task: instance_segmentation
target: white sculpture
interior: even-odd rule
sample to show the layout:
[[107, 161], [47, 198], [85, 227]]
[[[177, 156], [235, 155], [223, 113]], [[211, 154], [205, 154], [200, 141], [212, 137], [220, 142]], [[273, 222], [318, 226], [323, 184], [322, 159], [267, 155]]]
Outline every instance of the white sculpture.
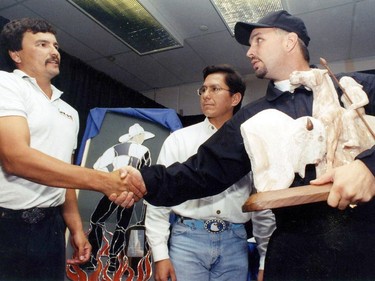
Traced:
[[368, 104], [369, 102], [367, 95], [363, 90], [363, 87], [352, 78], [347, 76], [343, 76], [339, 81], [341, 86], [345, 89], [346, 95], [341, 95], [341, 100], [343, 104], [346, 109], [343, 115], [343, 122], [346, 126], [346, 130], [344, 130], [344, 134], [343, 139], [346, 141], [343, 143], [344, 147], [353, 148], [358, 148], [360, 145], [360, 137], [358, 133], [357, 127], [361, 121], [359, 115], [365, 116], [364, 106]]
[[343, 127], [341, 118], [344, 109], [341, 107], [336, 90], [327, 70], [317, 69], [312, 69], [308, 71], [293, 71], [289, 79], [292, 85], [298, 86], [302, 84], [306, 86], [312, 90], [314, 95], [312, 116], [320, 120], [325, 127], [327, 136], [327, 148], [326, 161], [322, 162], [320, 166], [316, 168], [318, 176], [326, 171], [326, 169], [330, 169], [337, 165], [334, 164], [336, 151], [338, 144], [340, 134], [341, 135]]
[[[312, 69], [308, 71], [296, 71], [291, 74], [289, 79], [292, 85], [296, 87], [302, 84], [308, 87], [313, 91], [314, 99], [312, 116], [322, 121], [325, 127], [327, 135], [327, 148], [326, 161], [322, 161], [317, 167], [317, 176], [321, 175], [328, 169], [346, 164], [354, 160], [354, 157], [364, 150], [370, 148], [374, 143], [374, 139], [370, 132], [363, 122], [359, 120], [358, 115], [355, 111], [357, 109], [364, 114], [363, 106], [368, 102], [366, 93], [364, 93], [361, 86], [353, 79], [349, 77], [344, 77], [340, 80], [344, 83], [342, 86], [350, 98], [354, 100], [353, 104], [349, 103], [347, 98], [343, 96], [343, 103], [346, 108], [340, 105], [337, 92], [327, 70], [319, 69]], [[370, 127], [375, 128], [375, 119], [373, 116], [363, 115]]]
[[317, 164], [323, 159], [326, 151], [326, 139], [324, 125], [318, 120], [311, 117], [302, 117], [295, 120], [282, 112], [274, 109], [268, 109], [258, 113], [246, 121], [241, 126], [241, 132], [244, 142], [245, 148], [250, 158], [253, 174], [255, 187], [259, 192], [287, 188], [291, 185], [296, 173], [303, 177], [305, 176], [305, 168], [306, 164]]
[[[368, 102], [367, 94], [362, 90], [362, 86], [353, 79], [344, 75], [340, 80], [340, 84], [346, 93], [342, 96], [343, 108], [340, 104], [337, 92], [327, 70], [319, 69], [312, 69], [308, 71], [295, 71], [290, 76], [290, 82], [293, 88], [303, 85], [311, 89], [314, 95], [312, 117], [302, 117], [295, 120], [280, 111], [273, 109], [268, 109], [260, 112], [249, 119], [241, 125], [241, 132], [246, 150], [251, 162], [255, 187], [259, 192], [287, 188], [291, 185], [296, 172], [303, 178], [306, 164], [316, 164], [317, 176], [321, 175], [328, 169], [342, 165], [354, 160], [355, 156], [374, 145], [375, 116], [365, 115], [364, 107]], [[314, 127], [306, 126], [307, 122], [312, 123]]]
[[349, 113], [352, 115], [354, 119], [358, 117], [354, 110], [358, 109], [361, 115], [365, 114], [364, 108], [363, 107], [369, 103], [368, 97], [367, 94], [362, 90], [363, 86], [358, 83], [351, 77], [347, 76], [343, 76], [340, 80], [340, 85], [344, 88], [347, 95], [348, 95], [350, 99], [350, 101], [346, 95], [342, 95], [341, 97], [341, 101], [343, 102], [345, 108], [352, 111]]

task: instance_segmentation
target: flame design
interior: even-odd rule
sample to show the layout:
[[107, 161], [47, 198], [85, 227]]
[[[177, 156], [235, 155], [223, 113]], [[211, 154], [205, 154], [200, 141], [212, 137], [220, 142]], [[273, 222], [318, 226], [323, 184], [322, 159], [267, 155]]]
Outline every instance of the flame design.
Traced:
[[100, 280], [101, 273], [103, 268], [103, 264], [101, 259], [100, 258], [96, 260], [98, 260], [98, 262], [97, 267], [94, 272], [90, 275], [88, 281], [95, 281]]
[[114, 276], [113, 281], [121, 281], [122, 277], [126, 271], [127, 271], [129, 266], [128, 265], [128, 260], [126, 256], [124, 256], [121, 260], [119, 259], [120, 260], [120, 264], [119, 269], [115, 272]]
[[67, 276], [70, 280], [75, 281], [87, 281], [87, 277], [88, 277], [85, 271], [81, 269], [78, 265], [67, 265], [66, 270]]
[[[152, 275], [151, 251], [149, 250], [143, 258], [139, 262], [137, 266], [137, 276], [133, 269], [129, 266], [129, 262], [128, 257], [122, 254], [118, 257], [119, 265], [118, 269], [114, 272], [113, 277], [109, 276], [113, 274], [108, 274], [109, 260], [109, 250], [110, 246], [109, 239], [103, 234], [103, 244], [99, 250], [96, 258], [97, 262], [97, 266], [95, 270], [90, 275], [82, 269], [77, 265], [66, 265], [66, 275], [70, 281], [76, 281], [142, 281], [146, 281], [150, 279]], [[103, 264], [103, 259], [107, 259], [106, 265]], [[126, 279], [122, 278], [126, 275]], [[110, 235], [112, 234], [108, 232]]]
[[109, 276], [107, 272], [108, 272], [109, 263], [107, 262], [106, 266], [105, 266], [103, 271], [102, 272], [102, 279], [100, 280], [107, 281], [113, 281], [111, 277]]
[[149, 280], [152, 274], [151, 259], [151, 251], [148, 251], [145, 257], [142, 258], [138, 265], [137, 269], [138, 273], [138, 278], [135, 280], [140, 281], [145, 281]]

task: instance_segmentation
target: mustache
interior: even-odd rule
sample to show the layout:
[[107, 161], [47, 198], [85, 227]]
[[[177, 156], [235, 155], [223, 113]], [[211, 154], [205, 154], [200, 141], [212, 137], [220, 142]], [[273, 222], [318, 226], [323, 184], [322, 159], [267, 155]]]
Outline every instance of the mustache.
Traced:
[[56, 64], [60, 65], [60, 59], [58, 57], [54, 57], [52, 58], [48, 58], [45, 63], [48, 64], [46, 63], [51, 63], [55, 62]]

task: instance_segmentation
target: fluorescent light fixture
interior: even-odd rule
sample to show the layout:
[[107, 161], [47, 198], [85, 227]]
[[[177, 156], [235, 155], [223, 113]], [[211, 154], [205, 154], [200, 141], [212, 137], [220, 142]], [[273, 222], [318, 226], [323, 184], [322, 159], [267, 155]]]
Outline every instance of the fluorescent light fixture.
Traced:
[[72, 4], [124, 43], [130, 48], [140, 55], [148, 54], [181, 47], [183, 45], [164, 27], [136, 0], [125, 0], [121, 1], [115, 0], [67, 0]]
[[264, 16], [270, 12], [279, 10], [283, 9], [283, 7], [280, 0], [210, 0], [212, 4], [215, 8], [219, 14], [226, 25], [232, 36], [234, 36], [234, 27], [236, 23], [240, 21], [245, 22], [257, 22], [260, 18]]

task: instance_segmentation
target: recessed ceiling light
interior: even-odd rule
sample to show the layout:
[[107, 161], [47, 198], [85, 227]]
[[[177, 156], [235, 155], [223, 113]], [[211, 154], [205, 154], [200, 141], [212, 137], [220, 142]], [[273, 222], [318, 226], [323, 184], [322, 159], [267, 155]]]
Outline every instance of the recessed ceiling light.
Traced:
[[284, 9], [280, 0], [219, 0], [210, 0], [212, 4], [215, 8], [226, 25], [232, 36], [234, 36], [234, 28], [235, 24], [239, 21], [246, 22], [257, 22], [260, 18], [264, 16], [270, 12], [279, 10]]
[[161, 24], [136, 0], [118, 1], [114, 0], [67, 0], [72, 4], [124, 43], [130, 48], [140, 55], [148, 54], [175, 48], [182, 47], [182, 44]]

